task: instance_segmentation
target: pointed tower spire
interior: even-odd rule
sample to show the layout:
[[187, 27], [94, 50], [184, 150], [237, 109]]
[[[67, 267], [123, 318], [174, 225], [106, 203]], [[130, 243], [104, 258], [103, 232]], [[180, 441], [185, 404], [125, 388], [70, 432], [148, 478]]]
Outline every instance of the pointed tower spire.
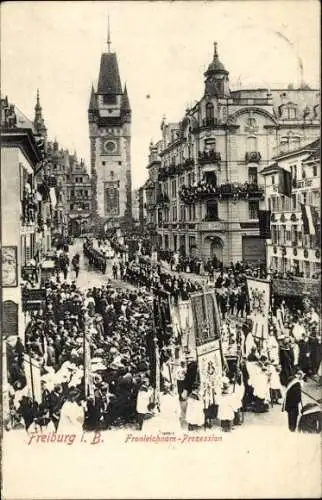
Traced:
[[37, 133], [42, 135], [46, 138], [47, 131], [42, 114], [42, 108], [40, 104], [40, 102], [39, 89], [37, 89], [36, 101], [35, 110], [35, 116], [33, 124]]
[[96, 100], [95, 92], [94, 87], [94, 85], [92, 84], [90, 100], [89, 107], [89, 111], [93, 111], [97, 109]]
[[124, 90], [122, 98], [122, 103], [121, 107], [123, 111], [131, 111], [131, 109], [128, 95], [127, 91], [127, 87], [125, 83]]
[[217, 47], [218, 46], [217, 42], [214, 42], [214, 59], [217, 58], [218, 58], [218, 54]]
[[109, 15], [108, 18], [108, 28], [107, 39], [108, 53], [112, 52], [110, 50], [111, 43], [110, 30], [110, 26]]

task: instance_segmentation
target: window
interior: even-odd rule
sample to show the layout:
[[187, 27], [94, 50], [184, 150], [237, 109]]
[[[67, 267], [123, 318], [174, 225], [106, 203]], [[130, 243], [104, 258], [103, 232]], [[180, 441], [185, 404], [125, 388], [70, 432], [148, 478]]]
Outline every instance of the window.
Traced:
[[315, 207], [320, 207], [320, 192], [318, 191], [312, 191], [311, 195], [312, 199], [312, 205]]
[[287, 226], [284, 225], [280, 226], [280, 243], [283, 245], [287, 244], [286, 243], [286, 227]]
[[105, 166], [106, 164], [106, 162], [104, 161], [102, 161], [102, 166]]
[[292, 231], [288, 230], [286, 232], [286, 240], [287, 242], [291, 241], [291, 232]]
[[106, 104], [116, 104], [116, 96], [114, 95], [103, 95], [103, 103]]
[[184, 176], [180, 176], [179, 181], [179, 186], [182, 186], [184, 183]]
[[206, 172], [204, 175], [204, 177], [207, 183], [213, 186], [216, 186], [217, 184], [217, 178], [215, 172], [209, 171], [211, 172]]
[[286, 119], [291, 120], [295, 120], [296, 118], [296, 107], [292, 106], [290, 106], [286, 108]]
[[209, 201], [208, 203], [207, 201], [207, 207], [206, 220], [209, 221], [217, 221], [218, 219], [218, 206], [217, 202], [213, 201]]
[[297, 198], [296, 194], [292, 194], [292, 210], [297, 210]]
[[164, 236], [165, 249], [168, 249], [169, 247], [169, 236], [167, 235]]
[[272, 243], [275, 244], [277, 243], [277, 230], [276, 225], [272, 225], [271, 227], [271, 231]]
[[314, 177], [317, 176], [317, 165], [313, 165], [313, 175]]
[[275, 185], [275, 177], [273, 174], [271, 177], [271, 181], [272, 185]]
[[195, 220], [196, 218], [196, 209], [195, 205], [192, 205], [192, 220]]
[[178, 206], [174, 205], [172, 207], [172, 221], [176, 221], [177, 219], [177, 207]]
[[257, 167], [249, 167], [248, 170], [248, 179], [250, 184], [256, 184], [257, 186]]
[[186, 219], [185, 214], [185, 207], [184, 205], [180, 205], [180, 220], [181, 222], [185, 222]]
[[171, 192], [172, 198], [176, 198], [176, 180], [172, 180], [171, 185]]
[[249, 219], [257, 219], [258, 217], [259, 202], [257, 201], [250, 201], [249, 204]]
[[210, 102], [209, 101], [206, 105], [206, 120], [207, 124], [211, 124], [214, 120], [214, 107], [212, 103]]

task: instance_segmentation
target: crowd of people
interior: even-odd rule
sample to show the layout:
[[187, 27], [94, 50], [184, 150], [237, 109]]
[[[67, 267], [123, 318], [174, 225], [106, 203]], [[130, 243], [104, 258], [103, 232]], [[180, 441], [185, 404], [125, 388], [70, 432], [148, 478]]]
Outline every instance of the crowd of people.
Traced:
[[[211, 276], [208, 284], [215, 289], [222, 320], [221, 336], [223, 356], [223, 372], [209, 397], [200, 383], [196, 358], [178, 348], [174, 356], [165, 339], [170, 339], [173, 334], [171, 323], [155, 325], [154, 297], [163, 291], [174, 306], [189, 299], [190, 294], [203, 289], [202, 283], [165, 270], [160, 263], [138, 257], [129, 262], [123, 256], [114, 254], [112, 268], [114, 280], [122, 280], [132, 285], [131, 289], [119, 288], [107, 277], [104, 285], [83, 290], [79, 289], [76, 281], [67, 282], [70, 261], [77, 280], [80, 258], [78, 253], [70, 260], [67, 249], [62, 249], [57, 256], [56, 276], [45, 283], [46, 298], [42, 307], [31, 315], [25, 334], [25, 344], [18, 338], [7, 343], [8, 381], [12, 425], [22, 420], [27, 431], [35, 427], [60, 429], [73, 419], [85, 430], [108, 429], [114, 426], [135, 425], [142, 430], [148, 417], [171, 413], [178, 425], [184, 420], [190, 430], [211, 426], [219, 419], [223, 431], [230, 431], [234, 426], [243, 424], [245, 411], [265, 412], [278, 403], [289, 413], [289, 430], [294, 431], [297, 425], [302, 385], [306, 379], [319, 373], [322, 355], [319, 311], [309, 305], [303, 310], [291, 310], [283, 301], [274, 303], [268, 319], [268, 337], [260, 340], [253, 337], [246, 283], [247, 276], [259, 277], [260, 270], [238, 263]], [[106, 274], [106, 248], [111, 247], [110, 242], [85, 240], [83, 249], [88, 265]], [[41, 382], [40, 398], [31, 393], [26, 371], [25, 353], [38, 363]], [[156, 342], [160, 351], [161, 395], [156, 395]], [[307, 409], [313, 431], [319, 429], [319, 409]], [[306, 430], [302, 420], [298, 428]]]
[[[84, 408], [84, 429], [108, 428], [122, 421], [128, 421], [136, 417], [136, 401], [138, 389], [143, 383], [150, 383], [149, 337], [152, 333], [152, 324], [150, 298], [142, 291], [133, 292], [116, 290], [108, 283], [100, 288], [94, 288], [84, 292], [77, 288], [76, 283], [58, 282], [53, 280], [46, 284], [46, 300], [43, 308], [37, 312], [33, 313], [25, 333], [25, 345], [18, 339], [13, 346], [8, 345], [8, 355], [10, 406], [16, 416], [21, 416], [27, 429], [33, 424], [51, 423], [58, 429], [61, 409], [66, 401], [75, 400]], [[40, 364], [42, 392], [41, 401], [35, 401], [26, 384], [26, 376], [23, 358], [24, 351]], [[84, 352], [86, 337], [89, 346], [93, 381], [90, 392], [86, 394], [84, 387]]]

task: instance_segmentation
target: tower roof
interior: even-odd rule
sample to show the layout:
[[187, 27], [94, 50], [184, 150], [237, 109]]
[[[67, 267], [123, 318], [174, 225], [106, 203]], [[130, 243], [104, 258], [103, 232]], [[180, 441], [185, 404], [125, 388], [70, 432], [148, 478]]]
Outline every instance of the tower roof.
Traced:
[[44, 119], [42, 115], [42, 108], [40, 104], [39, 89], [37, 89], [37, 93], [35, 109], [35, 116], [33, 124], [35, 129], [38, 133], [46, 133], [47, 130], [45, 124]]
[[101, 57], [99, 77], [98, 83], [97, 94], [122, 94], [122, 90], [117, 59], [116, 53], [103, 53]]
[[95, 95], [94, 86], [92, 85], [90, 100], [89, 107], [89, 111], [95, 111], [97, 108], [96, 96]]
[[131, 111], [131, 109], [126, 85], [125, 84], [124, 91], [124, 92], [122, 96], [121, 109], [124, 111]]
[[223, 64], [219, 59], [217, 48], [217, 42], [214, 42], [214, 54], [213, 59], [209, 66], [208, 67], [208, 71], [207, 69], [206, 75], [213, 72], [220, 72], [228, 74], [228, 72], [225, 68]]

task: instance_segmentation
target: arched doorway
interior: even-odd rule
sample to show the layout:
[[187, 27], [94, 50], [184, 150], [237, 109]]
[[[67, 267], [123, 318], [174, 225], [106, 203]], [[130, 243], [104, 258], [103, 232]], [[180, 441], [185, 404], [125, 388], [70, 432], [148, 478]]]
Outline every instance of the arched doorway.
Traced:
[[217, 261], [221, 263], [223, 262], [223, 250], [224, 244], [221, 238], [220, 238], [216, 236], [208, 236], [207, 238], [210, 242], [210, 258], [213, 259], [216, 257]]

